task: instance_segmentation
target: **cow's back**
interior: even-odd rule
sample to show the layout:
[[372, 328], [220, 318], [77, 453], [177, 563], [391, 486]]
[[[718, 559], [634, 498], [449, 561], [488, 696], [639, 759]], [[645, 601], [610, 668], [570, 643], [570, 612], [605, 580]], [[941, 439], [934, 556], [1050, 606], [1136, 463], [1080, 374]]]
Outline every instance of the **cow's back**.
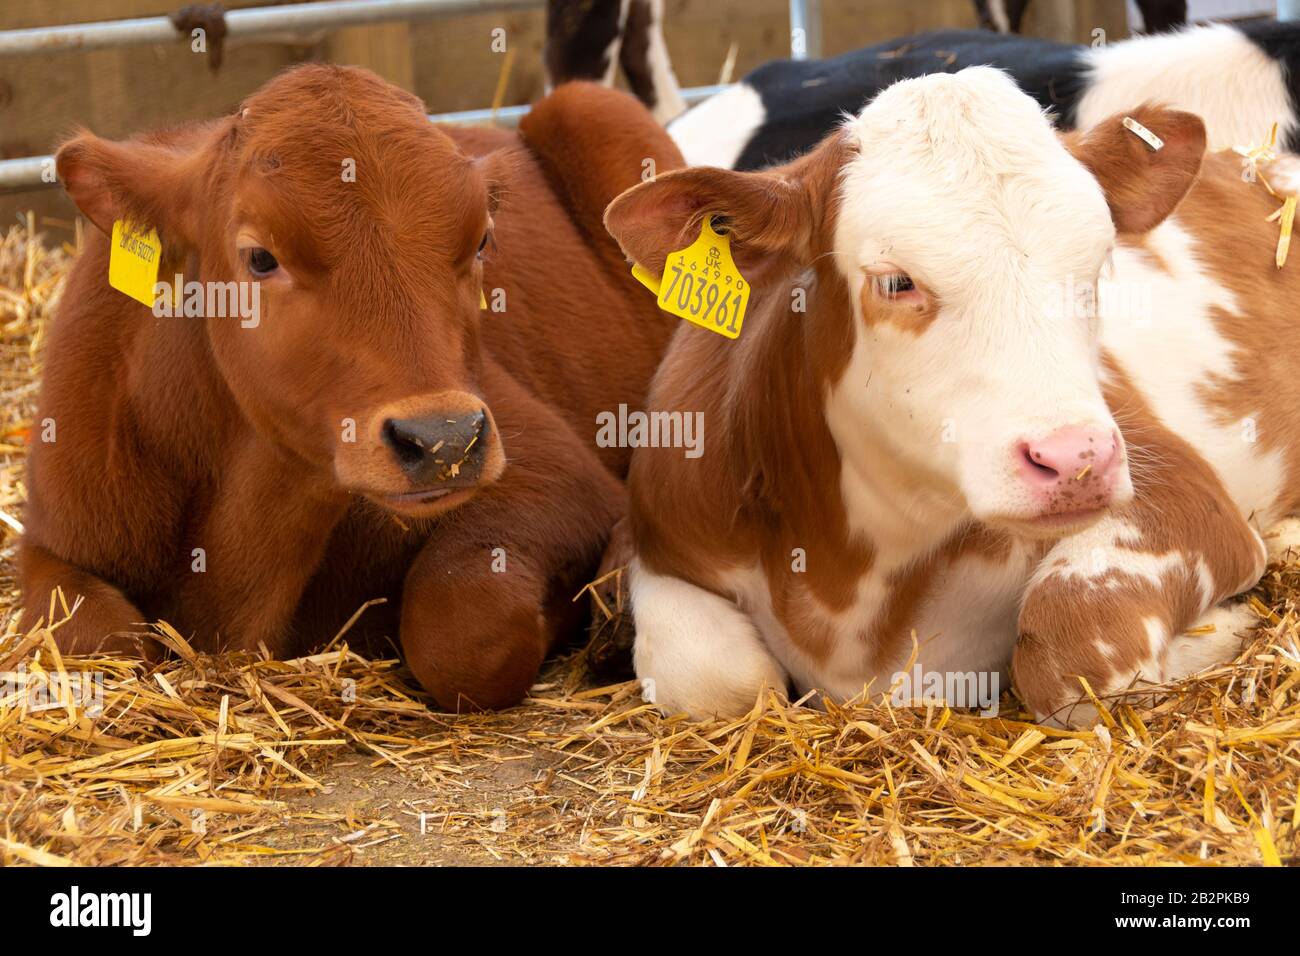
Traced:
[[1238, 508], [1267, 526], [1300, 506], [1300, 349], [1296, 337], [1300, 308], [1300, 263], [1294, 251], [1282, 269], [1275, 265], [1278, 225], [1264, 221], [1280, 204], [1262, 184], [1243, 181], [1239, 156], [1227, 152], [1208, 155], [1199, 179], [1173, 216], [1146, 236], [1122, 241], [1117, 251], [1109, 301], [1101, 307], [1104, 344], [1138, 394], [1134, 400], [1147, 406], [1173, 434], [1190, 443], [1216, 470]]
[[941, 30], [900, 37], [830, 58], [804, 61], [774, 60], [755, 69], [740, 82], [685, 113], [670, 124], [670, 132], [692, 165], [720, 165], [745, 171], [786, 162], [814, 147], [849, 113], [856, 113], [882, 90], [901, 80], [941, 72], [954, 73], [971, 66], [992, 64], [1009, 72], [1021, 88], [1059, 116], [1063, 128], [1073, 128], [1075, 107], [1086, 72], [1085, 47], [1038, 38], [993, 33], [982, 30]]

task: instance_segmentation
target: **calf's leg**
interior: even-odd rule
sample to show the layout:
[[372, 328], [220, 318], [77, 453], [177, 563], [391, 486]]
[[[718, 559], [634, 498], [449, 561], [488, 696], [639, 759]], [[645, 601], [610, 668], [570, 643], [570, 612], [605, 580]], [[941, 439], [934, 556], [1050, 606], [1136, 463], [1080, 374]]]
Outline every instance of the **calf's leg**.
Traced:
[[[1232, 658], [1240, 647], [1239, 633], [1247, 622], [1240, 611], [1216, 609], [1223, 600], [1253, 586], [1264, 570], [1264, 550], [1260, 538], [1233, 509], [1199, 508], [1203, 525], [1197, 533], [1166, 528], [1163, 533], [1131, 514], [1105, 519], [1089, 530], [1059, 543], [1048, 553], [1027, 590], [1019, 620], [1019, 641], [1013, 657], [1013, 681], [1022, 698], [1039, 720], [1065, 726], [1089, 726], [1097, 717], [1082, 688], [1081, 676], [1101, 699], [1135, 686], [1179, 679], [1197, 670]], [[1212, 623], [1216, 629], [1206, 634], [1192, 633], [1200, 623]]]
[[1039, 565], [1025, 593], [1019, 621], [1019, 638], [1012, 665], [1013, 680], [1022, 699], [1040, 720], [1075, 726], [1088, 725], [1096, 717], [1078, 678], [1083, 677], [1100, 699], [1141, 683], [1159, 683], [1186, 676], [1189, 670], [1229, 659], [1237, 653], [1239, 621], [1223, 616], [1209, 634], [1187, 634], [1200, 619], [1223, 601], [1254, 586], [1264, 572], [1267, 551], [1259, 533], [1248, 523], [1213, 469], [1194, 448], [1155, 418], [1117, 372], [1106, 396], [1112, 408], [1121, 410], [1125, 442], [1134, 468], [1135, 500], [1086, 530], [1058, 542]]
[[[161, 646], [146, 637], [149, 632], [145, 615], [116, 587], [101, 578], [58, 557], [43, 547], [24, 542], [19, 557], [23, 596], [21, 626], [28, 631], [40, 622], [58, 624], [54, 637], [61, 651], [70, 654], [87, 654], [110, 652], [156, 660], [161, 654]], [[51, 596], [60, 589], [67, 607], [76, 611], [64, 621], [63, 604], [55, 598], [51, 615]]]
[[402, 598], [400, 639], [404, 655], [415, 676], [442, 707], [455, 711], [504, 708], [518, 702], [528, 691], [544, 658], [559, 637], [581, 625], [586, 607], [572, 598], [594, 577], [608, 533], [626, 508], [623, 488], [559, 416], [495, 368], [485, 374], [485, 388], [505, 445], [507, 464], [503, 477], [439, 521], [407, 574]]
[[787, 675], [764, 643], [753, 621], [734, 602], [676, 577], [653, 573], [634, 560], [630, 568], [630, 592], [636, 631], [634, 654], [635, 671], [643, 683], [645, 696], [668, 714], [685, 712], [694, 719], [738, 717], [750, 710], [763, 686], [785, 690]]

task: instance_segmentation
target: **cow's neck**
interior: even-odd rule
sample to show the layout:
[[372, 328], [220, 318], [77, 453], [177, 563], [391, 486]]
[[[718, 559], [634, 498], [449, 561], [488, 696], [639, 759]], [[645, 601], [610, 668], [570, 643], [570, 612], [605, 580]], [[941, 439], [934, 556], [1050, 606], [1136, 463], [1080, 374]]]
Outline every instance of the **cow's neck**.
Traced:
[[131, 358], [123, 363], [126, 369], [125, 384], [129, 418], [153, 447], [179, 450], [173, 465], [180, 471], [177, 477], [199, 485], [219, 474], [221, 458], [239, 424], [238, 410], [213, 360], [203, 319], [182, 317], [160, 318], [141, 318], [130, 348]]
[[[212, 350], [206, 322], [238, 319], [143, 318], [131, 341], [132, 358], [125, 362], [126, 414], [133, 426], [122, 434], [144, 436], [146, 458], [166, 449], [165, 467], [183, 509], [169, 535], [180, 535], [183, 541], [159, 541], [158, 546], [185, 556], [202, 547], [206, 573], [183, 575], [184, 585], [167, 611], [184, 621], [187, 608], [224, 608], [225, 639], [238, 646], [254, 647], [259, 639], [271, 646], [286, 630], [301, 593], [323, 553], [330, 531], [345, 515], [349, 499], [302, 462], [259, 435], [247, 421], [221, 373]], [[241, 603], [256, 592], [263, 616], [246, 617]], [[192, 261], [186, 271], [187, 278], [201, 278], [201, 269]], [[158, 475], [157, 465], [147, 464], [144, 472]], [[275, 593], [258, 593], [274, 582]]]

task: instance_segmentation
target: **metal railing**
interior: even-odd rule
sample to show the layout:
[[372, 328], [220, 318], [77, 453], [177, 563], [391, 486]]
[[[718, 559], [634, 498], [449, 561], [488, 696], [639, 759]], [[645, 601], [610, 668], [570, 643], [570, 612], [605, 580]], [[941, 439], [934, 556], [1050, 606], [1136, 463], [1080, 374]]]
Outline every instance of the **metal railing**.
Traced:
[[[230, 38], [257, 36], [280, 32], [300, 32], [467, 13], [493, 12], [532, 8], [540, 5], [541, 0], [327, 0], [318, 2], [271, 7], [239, 9], [224, 12], [226, 36]], [[0, 31], [0, 56], [102, 49], [112, 47], [169, 42], [187, 38], [165, 15], [140, 18], [5, 31]]]
[[[545, 0], [325, 0], [292, 5], [232, 10], [225, 13], [226, 39], [301, 32], [471, 13], [503, 12], [540, 7]], [[190, 37], [176, 28], [167, 16], [155, 16], [122, 20], [0, 31], [0, 57], [82, 51], [146, 44], [173, 43]], [[820, 0], [789, 0], [793, 59], [820, 56]], [[58, 185], [52, 176], [53, 156], [36, 156], [0, 161], [0, 191]], [[526, 105], [496, 109], [482, 109], [430, 115], [433, 122], [467, 125], [515, 125], [528, 109]], [[724, 89], [721, 85], [683, 89], [682, 97], [690, 106]]]

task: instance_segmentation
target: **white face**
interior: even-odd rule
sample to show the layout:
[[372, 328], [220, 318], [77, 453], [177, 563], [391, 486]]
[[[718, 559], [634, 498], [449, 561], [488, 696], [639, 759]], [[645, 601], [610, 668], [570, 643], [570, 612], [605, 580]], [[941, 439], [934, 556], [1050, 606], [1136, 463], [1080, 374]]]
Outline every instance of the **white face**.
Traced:
[[835, 243], [837, 263], [852, 292], [858, 337], [848, 375], [864, 379], [836, 387], [866, 445], [883, 449], [919, 486], [954, 496], [978, 519], [1027, 534], [1053, 535], [1076, 529], [1133, 496], [1122, 439], [1103, 398], [1099, 380], [1099, 330], [1094, 311], [1081, 307], [1108, 260], [1116, 236], [1104, 195], [1092, 175], [1068, 153], [1035, 103], [998, 70], [980, 68], [899, 83], [883, 93], [846, 128], [859, 151], [843, 172]]

